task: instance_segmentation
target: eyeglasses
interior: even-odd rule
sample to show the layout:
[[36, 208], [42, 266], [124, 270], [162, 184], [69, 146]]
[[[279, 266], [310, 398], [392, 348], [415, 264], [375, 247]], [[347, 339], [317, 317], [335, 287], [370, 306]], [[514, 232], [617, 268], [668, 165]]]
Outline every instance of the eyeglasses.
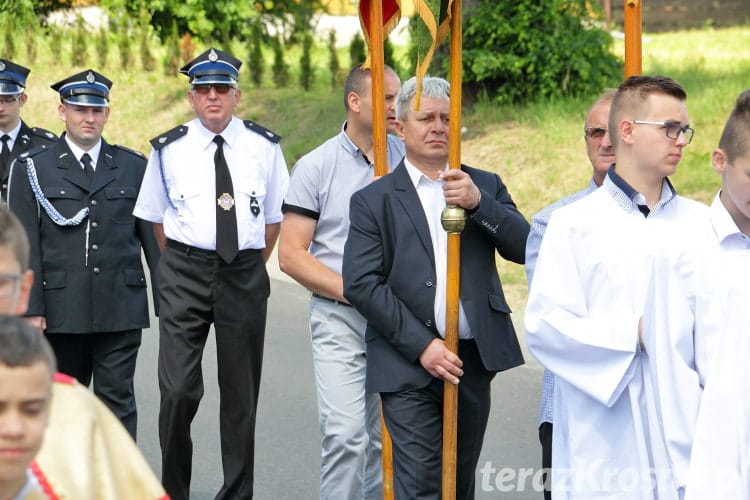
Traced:
[[201, 84], [201, 85], [192, 86], [192, 90], [198, 94], [204, 96], [209, 94], [212, 87], [218, 95], [223, 95], [227, 94], [230, 90], [235, 88], [234, 86], [226, 84]]
[[18, 288], [18, 284], [21, 278], [21, 274], [8, 274], [0, 273], [0, 298], [5, 298], [13, 296], [16, 292]]
[[649, 124], [662, 126], [665, 130], [666, 137], [673, 139], [677, 139], [680, 133], [683, 133], [687, 144], [691, 143], [694, 134], [694, 130], [689, 125], [681, 126], [680, 122], [672, 121], [658, 121], [636, 120], [635, 119], [630, 121], [634, 124]]
[[606, 133], [607, 133], [608, 129], [599, 127], [585, 127], [584, 130], [586, 137], [595, 139], [599, 139], [603, 138]]
[[4, 95], [0, 96], [0, 104], [9, 105], [14, 103], [20, 99], [22, 94], [19, 94], [15, 95]]

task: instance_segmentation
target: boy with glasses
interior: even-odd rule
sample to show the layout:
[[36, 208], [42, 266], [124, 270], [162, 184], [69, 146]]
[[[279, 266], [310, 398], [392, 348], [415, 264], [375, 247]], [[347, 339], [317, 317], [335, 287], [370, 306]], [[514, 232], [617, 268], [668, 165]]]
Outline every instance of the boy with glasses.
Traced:
[[[553, 213], [540, 250], [526, 311], [526, 338], [532, 354], [555, 375], [552, 486], [556, 498], [581, 500], [614, 497], [622, 500], [652, 498], [678, 499], [684, 490], [694, 420], [701, 391], [693, 362], [692, 337], [677, 339], [676, 345], [651, 349], [658, 341], [641, 335], [644, 307], [650, 287], [653, 255], [670, 254], [701, 243], [708, 223], [708, 207], [676, 195], [668, 176], [673, 174], [691, 137], [685, 91], [674, 80], [664, 77], [634, 76], [622, 83], [612, 101], [608, 128], [617, 160], [608, 173], [600, 190]], [[670, 393], [659, 392], [665, 387], [656, 370], [672, 374]]]
[[25, 93], [26, 79], [31, 70], [6, 59], [0, 59], [0, 196], [2, 201], [6, 201], [10, 165], [13, 159], [24, 152], [41, 145], [53, 143], [57, 138], [53, 133], [43, 129], [29, 126], [20, 118], [21, 109], [29, 97]]

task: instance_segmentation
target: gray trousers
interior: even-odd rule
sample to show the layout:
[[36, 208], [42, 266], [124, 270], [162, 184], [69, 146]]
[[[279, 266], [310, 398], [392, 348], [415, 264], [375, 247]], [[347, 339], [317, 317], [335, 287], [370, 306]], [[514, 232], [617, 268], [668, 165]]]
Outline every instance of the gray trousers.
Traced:
[[354, 308], [315, 297], [311, 297], [309, 313], [312, 347], [318, 402], [318, 410], [322, 448], [321, 457], [320, 500], [366, 500], [382, 498], [382, 482], [380, 400], [378, 394], [365, 394], [365, 344], [364, 340], [366, 321]]

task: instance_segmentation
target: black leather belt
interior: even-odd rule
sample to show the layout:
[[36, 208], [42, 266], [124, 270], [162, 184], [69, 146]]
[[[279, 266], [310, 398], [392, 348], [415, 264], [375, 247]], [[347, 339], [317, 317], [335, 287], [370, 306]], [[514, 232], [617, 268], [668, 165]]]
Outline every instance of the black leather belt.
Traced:
[[[167, 239], [166, 246], [173, 249], [181, 252], [187, 255], [194, 255], [207, 258], [217, 258], [218, 254], [213, 250], [203, 249], [184, 244], [175, 240]], [[238, 256], [242, 256], [247, 254], [262, 253], [262, 249], [247, 249], [238, 251]]]
[[318, 299], [319, 299], [339, 305], [349, 307], [353, 307], [351, 304], [332, 299], [315, 293], [313, 293], [312, 296]]

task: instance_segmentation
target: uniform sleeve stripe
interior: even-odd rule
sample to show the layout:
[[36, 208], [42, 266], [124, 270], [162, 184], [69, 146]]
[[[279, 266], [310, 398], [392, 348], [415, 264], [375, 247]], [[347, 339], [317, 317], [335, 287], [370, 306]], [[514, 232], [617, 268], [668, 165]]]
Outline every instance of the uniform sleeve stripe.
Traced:
[[314, 211], [301, 207], [284, 203], [282, 205], [282, 212], [286, 213], [287, 212], [295, 213], [301, 215], [311, 218], [317, 221], [319, 218], [320, 214]]

